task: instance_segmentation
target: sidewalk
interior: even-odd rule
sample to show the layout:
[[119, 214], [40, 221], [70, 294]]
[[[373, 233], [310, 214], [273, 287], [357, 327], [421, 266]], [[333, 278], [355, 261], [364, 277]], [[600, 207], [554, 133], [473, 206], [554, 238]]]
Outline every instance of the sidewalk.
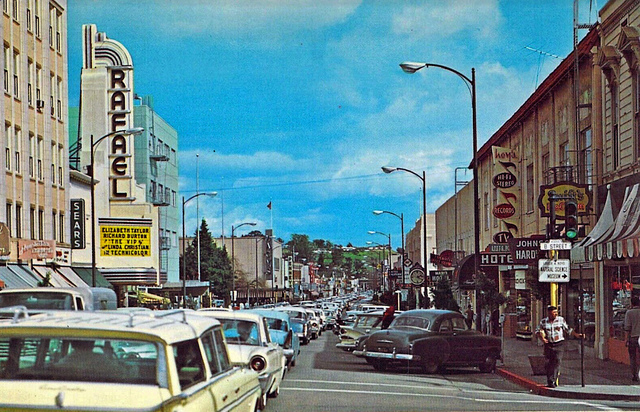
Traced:
[[543, 347], [531, 341], [505, 337], [503, 349], [503, 363], [498, 362], [496, 373], [528, 389], [532, 392], [540, 395], [563, 398], [601, 400], [611, 400], [640, 402], [640, 383], [631, 381], [631, 374], [629, 366], [618, 362], [596, 359], [593, 348], [585, 346], [584, 363], [584, 387], [582, 386], [580, 344], [579, 340], [569, 340], [565, 345], [565, 353], [562, 361], [559, 381], [560, 385], [556, 388], [546, 388], [546, 375], [534, 375], [532, 367], [529, 361], [529, 355], [542, 357]]

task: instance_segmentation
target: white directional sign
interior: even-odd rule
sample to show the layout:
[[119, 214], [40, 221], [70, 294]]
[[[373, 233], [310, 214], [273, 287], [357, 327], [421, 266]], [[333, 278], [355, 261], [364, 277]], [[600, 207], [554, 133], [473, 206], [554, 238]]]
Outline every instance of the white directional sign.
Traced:
[[539, 275], [539, 282], [550, 282], [565, 283], [570, 281], [570, 259], [541, 259], [538, 261]]
[[569, 250], [573, 247], [571, 242], [567, 242], [560, 239], [551, 239], [546, 242], [540, 242], [540, 249], [543, 250]]

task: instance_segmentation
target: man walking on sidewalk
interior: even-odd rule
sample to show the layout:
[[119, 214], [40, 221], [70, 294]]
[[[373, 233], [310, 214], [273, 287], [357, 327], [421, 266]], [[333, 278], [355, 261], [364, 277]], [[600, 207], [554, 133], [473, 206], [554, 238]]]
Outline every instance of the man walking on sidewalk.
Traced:
[[583, 334], [576, 333], [573, 329], [569, 328], [564, 318], [558, 315], [558, 309], [554, 306], [548, 306], [548, 317], [542, 319], [535, 334], [544, 342], [544, 355], [546, 359], [546, 365], [547, 387], [553, 388], [557, 387], [561, 361], [564, 348], [565, 333], [578, 338], [584, 338]]
[[640, 298], [637, 296], [632, 296], [631, 299], [632, 308], [625, 313], [624, 328], [626, 332], [627, 338], [626, 344], [628, 349], [633, 382], [639, 382], [639, 376], [638, 359], [637, 354], [640, 349], [639, 345], [640, 331]]

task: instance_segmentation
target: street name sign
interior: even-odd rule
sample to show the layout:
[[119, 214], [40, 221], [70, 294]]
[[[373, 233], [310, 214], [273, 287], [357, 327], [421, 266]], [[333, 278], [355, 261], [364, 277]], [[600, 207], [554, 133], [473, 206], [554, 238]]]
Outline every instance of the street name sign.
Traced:
[[543, 250], [571, 250], [572, 246], [572, 242], [567, 242], [560, 239], [551, 239], [546, 242], [540, 242], [540, 249]]
[[539, 277], [539, 281], [543, 282], [566, 283], [570, 281], [570, 259], [541, 259], [538, 261]]

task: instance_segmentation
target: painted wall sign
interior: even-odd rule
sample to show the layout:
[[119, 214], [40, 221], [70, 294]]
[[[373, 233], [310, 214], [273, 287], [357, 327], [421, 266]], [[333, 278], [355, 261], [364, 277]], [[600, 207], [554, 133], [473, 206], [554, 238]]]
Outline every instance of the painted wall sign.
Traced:
[[[583, 185], [569, 182], [561, 182], [553, 185], [544, 185], [540, 186], [540, 194], [538, 198], [538, 206], [541, 211], [541, 216], [546, 217], [550, 217], [550, 204], [549, 197], [551, 193], [555, 193], [555, 196], [566, 197], [572, 197], [576, 200], [578, 208], [578, 215], [586, 215], [591, 208], [592, 198], [591, 192], [587, 185]], [[558, 200], [555, 202], [556, 218], [564, 218], [564, 200]]]
[[147, 257], [151, 255], [151, 227], [147, 226], [130, 226], [100, 225], [100, 248], [101, 256], [116, 256], [139, 257]]
[[[509, 233], [512, 237], [518, 235], [520, 222], [518, 218], [518, 211], [520, 207], [520, 188], [518, 174], [519, 153], [514, 149], [497, 146], [492, 146], [493, 174], [492, 184], [497, 189], [496, 193], [497, 197], [494, 201], [496, 205], [493, 210], [493, 216], [502, 222], [502, 229], [499, 233]], [[499, 243], [504, 243], [507, 238], [502, 235], [493, 240]]]
[[19, 240], [18, 245], [18, 259], [22, 260], [43, 259], [51, 259], [55, 258], [56, 244], [55, 240]]
[[526, 238], [514, 238], [509, 240], [508, 244], [512, 259], [515, 264], [526, 264], [535, 266], [539, 258], [540, 242], [544, 241], [544, 237], [530, 237]]
[[83, 249], [86, 247], [85, 234], [85, 208], [84, 199], [71, 199], [70, 203], [71, 209], [71, 249]]

